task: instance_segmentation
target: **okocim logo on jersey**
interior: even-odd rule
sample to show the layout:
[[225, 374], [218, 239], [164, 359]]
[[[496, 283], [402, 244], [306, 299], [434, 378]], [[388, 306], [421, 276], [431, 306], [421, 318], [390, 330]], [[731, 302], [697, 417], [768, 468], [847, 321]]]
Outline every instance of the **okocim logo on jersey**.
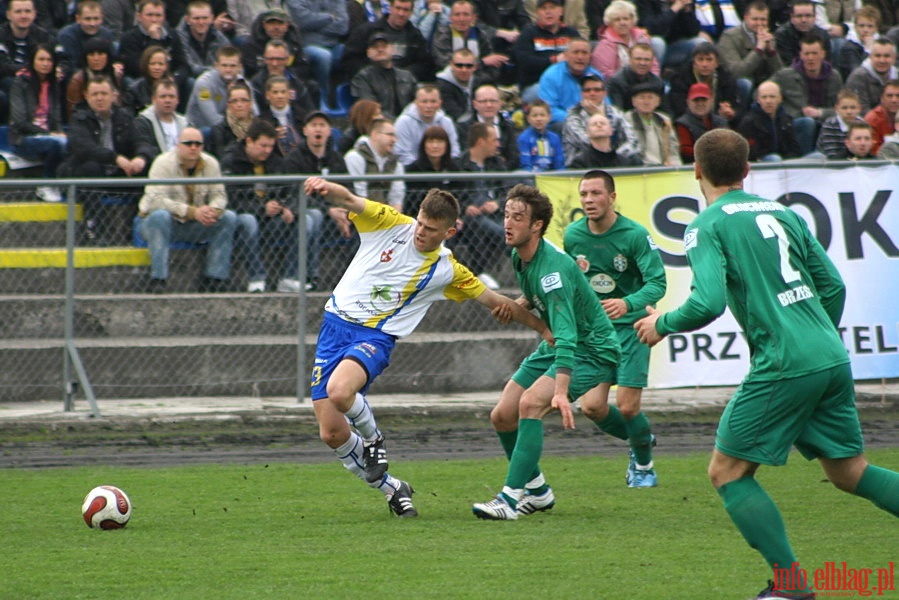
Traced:
[[895, 598], [891, 592], [896, 592], [895, 563], [891, 561], [884, 566], [873, 568], [853, 567], [844, 562], [825, 562], [823, 567], [810, 571], [801, 567], [798, 563], [793, 563], [790, 568], [780, 568], [776, 564], [773, 570], [774, 582], [773, 590], [799, 590], [812, 589], [818, 598], [886, 597]]

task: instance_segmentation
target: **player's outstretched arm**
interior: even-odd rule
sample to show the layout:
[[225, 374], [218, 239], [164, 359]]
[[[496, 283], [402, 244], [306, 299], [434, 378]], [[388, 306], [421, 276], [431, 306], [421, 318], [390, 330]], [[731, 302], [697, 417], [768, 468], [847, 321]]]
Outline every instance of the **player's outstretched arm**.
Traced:
[[[507, 310], [511, 315], [511, 319], [521, 323], [533, 329], [539, 333], [544, 340], [551, 344], [554, 344], [554, 337], [545, 322], [530, 312], [520, 304], [513, 300], [486, 287], [484, 292], [476, 298], [477, 302], [483, 305], [496, 314], [498, 308], [501, 313], [507, 314]], [[502, 319], [498, 319], [502, 323]]]
[[304, 190], [307, 195], [318, 193], [332, 204], [356, 213], [361, 213], [364, 209], [366, 200], [363, 198], [354, 194], [347, 188], [339, 184], [328, 181], [321, 177], [310, 177], [305, 181]]

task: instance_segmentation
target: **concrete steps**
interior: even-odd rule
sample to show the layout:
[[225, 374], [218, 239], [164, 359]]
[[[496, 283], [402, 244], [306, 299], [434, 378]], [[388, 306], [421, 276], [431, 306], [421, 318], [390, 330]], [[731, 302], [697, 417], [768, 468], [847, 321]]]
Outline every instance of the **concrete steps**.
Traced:
[[[304, 315], [306, 326], [306, 361], [301, 378], [304, 387], [309, 379], [326, 293], [311, 294], [301, 312], [298, 297], [272, 294], [257, 295], [243, 294], [139, 296], [78, 296], [75, 311], [76, 347], [98, 398], [147, 398], [171, 396], [286, 396], [297, 394], [297, 355], [298, 315]], [[485, 309], [472, 302], [460, 304], [448, 301], [435, 304], [416, 333], [398, 343], [389, 368], [376, 382], [371, 391], [385, 393], [448, 392], [500, 390], [523, 356], [536, 347], [536, 334], [518, 325], [504, 327], [496, 323]], [[0, 296], [0, 377], [0, 398], [11, 400], [45, 400], [63, 397], [63, 297]]]
[[[291, 396], [297, 393], [297, 352], [296, 335], [176, 338], [119, 338], [79, 339], [76, 344], [97, 398], [135, 398], [207, 396]], [[421, 333], [402, 340], [394, 350], [390, 368], [379, 377], [372, 389], [372, 393], [443, 393], [479, 390], [500, 390], [523, 356], [535, 347], [536, 338], [528, 331], [509, 330], [501, 333]], [[5, 365], [24, 363], [28, 365], [26, 379], [20, 369], [0, 370], [0, 389], [5, 400], [44, 400], [62, 397], [61, 373], [64, 343], [59, 338], [5, 343], [0, 350], [0, 362]], [[315, 335], [306, 336], [306, 363], [302, 379], [305, 386], [313, 365]], [[466, 352], [459, 352], [459, 342], [464, 342]]]
[[[309, 294], [303, 305], [298, 295], [230, 293], [203, 295], [196, 293], [205, 257], [204, 249], [171, 250], [169, 279], [165, 295], [142, 294], [150, 260], [148, 250], [127, 245], [104, 247], [78, 245], [75, 250], [75, 345], [98, 399], [200, 396], [281, 396], [297, 394], [299, 372], [300, 388], [307, 386], [324, 304], [352, 256], [354, 245], [340, 244], [325, 248], [321, 256], [321, 292]], [[65, 382], [64, 309], [67, 205], [13, 201], [0, 198], [0, 366], [0, 400], [54, 400], [63, 398]], [[536, 345], [537, 335], [518, 325], [502, 328], [479, 304], [446, 302], [434, 304], [416, 333], [396, 346], [390, 368], [379, 377], [372, 390], [385, 393], [450, 392], [500, 390], [522, 357]], [[241, 260], [235, 260], [230, 284], [233, 290], [246, 290], [246, 278]], [[306, 364], [298, 367], [297, 341], [300, 314], [304, 320]], [[508, 284], [515, 280], [505, 259], [502, 271], [493, 274]], [[127, 218], [122, 217], [115, 231], [126, 232]], [[75, 218], [83, 218], [79, 206]]]

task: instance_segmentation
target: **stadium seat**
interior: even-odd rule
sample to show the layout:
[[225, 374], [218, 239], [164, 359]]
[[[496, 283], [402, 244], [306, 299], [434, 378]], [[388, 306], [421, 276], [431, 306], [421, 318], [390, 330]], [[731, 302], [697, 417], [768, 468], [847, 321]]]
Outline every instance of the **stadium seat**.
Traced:
[[331, 118], [338, 118], [347, 116], [354, 100], [350, 92], [350, 85], [347, 83], [343, 83], [338, 86], [335, 91], [336, 100], [338, 106], [335, 108], [329, 108], [326, 112]]

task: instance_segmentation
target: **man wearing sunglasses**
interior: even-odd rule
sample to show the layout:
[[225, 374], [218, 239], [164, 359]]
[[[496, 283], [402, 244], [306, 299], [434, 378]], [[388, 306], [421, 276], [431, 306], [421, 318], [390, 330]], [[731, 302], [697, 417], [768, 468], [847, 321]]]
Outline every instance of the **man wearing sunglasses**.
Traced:
[[468, 48], [462, 48], [453, 52], [451, 63], [438, 73], [435, 84], [440, 93], [443, 111], [456, 122], [468, 120], [473, 116], [472, 98], [476, 83], [476, 80], [480, 81], [477, 60], [474, 54]]
[[431, 42], [431, 53], [437, 68], [444, 69], [454, 61], [453, 51], [465, 47], [473, 53], [479, 73], [479, 81], [496, 83], [501, 71], [511, 60], [507, 54], [500, 54], [495, 52], [489, 32], [478, 24], [477, 10], [472, 0], [455, 0], [452, 4], [448, 23], [437, 27]]
[[[151, 257], [151, 273], [145, 291], [156, 293], [165, 292], [169, 271], [168, 267], [170, 243], [180, 241], [198, 243], [207, 242], [205, 271], [199, 287], [202, 292], [226, 291], [230, 274], [231, 255], [237, 218], [234, 212], [226, 209], [227, 197], [223, 183], [199, 184], [186, 181], [184, 184], [165, 184], [147, 185], [139, 204], [139, 231], [148, 244]], [[220, 178], [221, 174], [218, 159], [203, 151], [203, 136], [199, 129], [189, 126], [180, 133], [177, 148], [160, 154], [153, 162], [149, 171], [149, 180], [164, 179]]]

